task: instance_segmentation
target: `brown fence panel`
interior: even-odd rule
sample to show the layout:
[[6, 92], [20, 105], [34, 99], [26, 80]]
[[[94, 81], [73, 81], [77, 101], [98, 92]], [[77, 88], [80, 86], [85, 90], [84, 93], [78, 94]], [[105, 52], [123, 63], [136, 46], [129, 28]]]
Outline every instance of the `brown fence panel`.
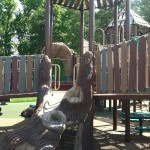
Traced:
[[1, 56], [0, 59], [0, 94], [4, 93], [3, 92], [3, 87], [4, 89], [3, 85], [4, 87], [4, 79], [3, 72], [4, 66], [3, 61]]
[[33, 57], [31, 56], [27, 56], [27, 69], [26, 67], [27, 73], [27, 92], [31, 92], [32, 90], [32, 81], [33, 83], [32, 79], [33, 75], [32, 76], [33, 72], [32, 70], [33, 68]]
[[148, 61], [148, 87], [150, 87], [150, 32], [147, 37], [147, 43], [148, 53], [148, 57], [147, 55], [148, 59], [147, 57]]
[[134, 92], [136, 88], [137, 91], [137, 68], [138, 70], [137, 63], [138, 63], [137, 60], [138, 59], [137, 56], [137, 42], [136, 40], [132, 40], [131, 44], [130, 45], [130, 60], [129, 69], [130, 67], [129, 72], [129, 92]]
[[16, 56], [13, 56], [12, 59], [12, 79], [11, 77], [12, 88], [11, 93], [17, 93], [18, 89], [17, 90], [18, 82], [18, 69], [17, 64], [18, 66], [18, 61]]
[[138, 63], [139, 64], [138, 69], [138, 88], [140, 92], [141, 92], [145, 91], [146, 83], [146, 39], [143, 35], [139, 40], [139, 50], [138, 48], [139, 56], [138, 54], [139, 58]]
[[125, 93], [123, 92], [126, 92], [128, 87], [127, 86], [128, 80], [127, 82], [128, 78], [128, 60], [127, 62], [128, 56], [128, 47], [126, 43], [124, 41], [121, 46], [121, 88], [120, 86], [121, 92]]
[[119, 60], [119, 56], [118, 47], [119, 46], [115, 45], [113, 50], [114, 52], [114, 80], [115, 92], [118, 93], [120, 92], [120, 75]]
[[102, 83], [101, 78], [102, 78], [101, 75], [101, 51], [98, 50], [96, 54], [96, 71], [97, 69], [96, 74], [96, 83], [97, 93], [101, 93], [101, 81]]
[[114, 78], [113, 73], [113, 58], [112, 51], [112, 47], [108, 47], [107, 51], [107, 55], [108, 67], [108, 93], [112, 93], [113, 91], [114, 83], [113, 85], [114, 81], [113, 83], [114, 79], [113, 81]]

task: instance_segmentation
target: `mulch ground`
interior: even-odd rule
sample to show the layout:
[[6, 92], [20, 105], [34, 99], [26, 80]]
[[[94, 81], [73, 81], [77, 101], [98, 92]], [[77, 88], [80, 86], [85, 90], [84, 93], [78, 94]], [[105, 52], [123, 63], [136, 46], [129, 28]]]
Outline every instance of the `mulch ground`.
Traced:
[[[142, 136], [140, 136], [138, 132], [134, 130], [135, 126], [139, 125], [137, 124], [139, 123], [131, 123], [131, 142], [124, 142], [124, 137], [125, 139], [124, 132], [125, 128], [123, 123], [121, 121], [120, 115], [118, 115], [118, 126], [116, 131], [112, 131], [112, 112], [110, 112], [106, 109], [102, 112], [97, 112], [95, 113], [94, 124], [94, 130], [93, 134], [94, 138], [93, 139], [93, 150], [98, 150], [102, 149], [109, 150], [149, 150], [150, 148], [150, 132], [144, 132]], [[19, 116], [18, 114], [20, 114], [23, 107], [21, 105], [20, 109], [16, 109], [18, 117], [14, 116], [15, 117], [9, 117], [7, 113], [6, 118], [5, 116], [6, 110], [0, 117], [0, 142], [6, 133], [17, 128], [21, 126], [29, 121], [29, 119], [25, 119]], [[73, 139], [68, 137], [68, 140], [65, 136], [64, 140], [65, 139], [62, 143], [64, 144], [66, 148], [65, 149], [63, 148], [62, 150], [71, 150], [73, 145], [72, 143]], [[24, 109], [27, 108], [28, 104], [26, 104], [25, 106], [24, 104]], [[145, 123], [150, 125], [150, 120]], [[4, 107], [9, 107], [9, 104], [6, 106]], [[59, 150], [61, 150], [62, 149], [60, 147]], [[9, 115], [12, 115], [11, 112]], [[9, 111], [6, 112], [9, 113]], [[69, 144], [68, 146], [66, 145]]]

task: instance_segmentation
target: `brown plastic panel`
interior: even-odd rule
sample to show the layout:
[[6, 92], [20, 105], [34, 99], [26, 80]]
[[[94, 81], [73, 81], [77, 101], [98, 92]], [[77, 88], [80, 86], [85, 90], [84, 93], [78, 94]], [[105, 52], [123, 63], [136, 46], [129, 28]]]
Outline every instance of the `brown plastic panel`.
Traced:
[[128, 80], [127, 82], [128, 78], [128, 47], [126, 43], [124, 41], [121, 46], [121, 85], [120, 89], [122, 93], [123, 91], [123, 93], [127, 91], [128, 85], [127, 87]]
[[18, 69], [17, 71], [18, 67], [17, 69], [18, 64], [18, 60], [16, 56], [13, 56], [12, 59], [12, 80], [11, 78], [12, 88], [11, 93], [17, 93], [18, 89]]
[[113, 80], [114, 82], [113, 78], [114, 80], [113, 71], [113, 58], [112, 51], [112, 47], [108, 47], [107, 51], [107, 55], [108, 67], [108, 93], [112, 93], [113, 91], [114, 83]]
[[137, 60], [137, 41], [133, 40], [132, 41], [130, 47], [130, 60], [129, 64], [130, 62], [129, 67], [129, 92], [134, 92], [135, 90], [136, 88], [137, 90], [137, 78], [138, 80], [137, 75], [137, 68], [138, 70], [137, 63], [138, 63]]
[[97, 93], [101, 93], [101, 82], [102, 84], [101, 77], [102, 79], [101, 74], [101, 51], [98, 50], [96, 54], [96, 68], [97, 66], [96, 71], [96, 83]]
[[119, 60], [119, 56], [118, 47], [119, 46], [115, 45], [113, 50], [114, 52], [114, 86], [115, 88], [114, 87], [115, 90], [113, 91], [119, 93], [120, 91], [120, 75]]
[[27, 69], [26, 67], [27, 73], [27, 92], [31, 92], [32, 90], [32, 81], [33, 83], [32, 79], [32, 75], [33, 63], [33, 57], [31, 56], [27, 56]]
[[4, 84], [4, 79], [3, 72], [4, 66], [3, 61], [1, 56], [0, 58], [0, 94], [4, 93], [3, 92]]
[[137, 56], [139, 56], [138, 65], [138, 90], [141, 92], [145, 91], [146, 85], [146, 39], [143, 35], [139, 40], [139, 44], [138, 48], [139, 47], [138, 51], [139, 55]]

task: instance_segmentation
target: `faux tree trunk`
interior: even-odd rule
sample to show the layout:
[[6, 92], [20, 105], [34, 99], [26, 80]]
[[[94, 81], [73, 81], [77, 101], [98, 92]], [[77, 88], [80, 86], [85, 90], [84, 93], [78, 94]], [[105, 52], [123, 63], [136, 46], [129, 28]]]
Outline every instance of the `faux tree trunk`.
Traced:
[[4, 150], [8, 150], [20, 149], [24, 150], [26, 148], [40, 150], [51, 150], [55, 149], [60, 139], [62, 134], [66, 127], [71, 125], [78, 124], [79, 126], [76, 136], [75, 141], [75, 145], [74, 150], [80, 150], [84, 149], [88, 150], [92, 149], [91, 145], [92, 137], [92, 108], [91, 110], [92, 104], [92, 99], [91, 80], [93, 68], [92, 65], [92, 52], [86, 52], [81, 59], [78, 78], [77, 81], [77, 85], [73, 87], [69, 90], [66, 93], [58, 106], [52, 110], [45, 112], [45, 103], [49, 103], [53, 100], [51, 94], [51, 63], [47, 56], [44, 57], [41, 63], [40, 76], [39, 90], [35, 113], [32, 116], [29, 122], [23, 126], [11, 132], [8, 132], [3, 141], [0, 145], [0, 149]]

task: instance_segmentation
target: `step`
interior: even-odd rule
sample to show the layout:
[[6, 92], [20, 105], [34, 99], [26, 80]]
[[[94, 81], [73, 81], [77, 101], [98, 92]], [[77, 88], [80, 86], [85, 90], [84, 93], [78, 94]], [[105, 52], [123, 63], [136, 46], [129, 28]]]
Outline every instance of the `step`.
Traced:
[[[150, 112], [131, 112], [130, 115], [130, 119], [150, 119]], [[124, 117], [125, 117], [125, 113], [123, 112], [121, 112], [121, 116]]]
[[150, 131], [150, 126], [141, 126], [143, 127], [137, 126], [139, 127], [135, 127], [135, 130], [144, 131]]

